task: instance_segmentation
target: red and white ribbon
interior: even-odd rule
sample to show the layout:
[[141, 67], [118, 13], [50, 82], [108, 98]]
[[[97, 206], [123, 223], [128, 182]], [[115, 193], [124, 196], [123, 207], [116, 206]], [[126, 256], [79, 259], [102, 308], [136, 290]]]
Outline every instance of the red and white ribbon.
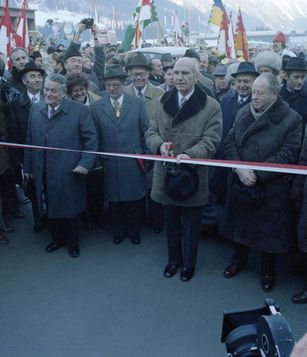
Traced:
[[[307, 175], [307, 166], [299, 165], [280, 164], [268, 163], [226, 160], [204, 159], [190, 158], [192, 159], [181, 159], [180, 163], [194, 164], [197, 165], [219, 167], [229, 168], [248, 169], [270, 172], [293, 174]], [[0, 147], [9, 147], [23, 149], [46, 150], [58, 151], [75, 152], [91, 154], [103, 156], [119, 157], [157, 161], [178, 163], [177, 158], [168, 157], [164, 157], [157, 155], [134, 154], [105, 152], [90, 151], [78, 150], [62, 148], [31, 145], [4, 142], [0, 142]]]

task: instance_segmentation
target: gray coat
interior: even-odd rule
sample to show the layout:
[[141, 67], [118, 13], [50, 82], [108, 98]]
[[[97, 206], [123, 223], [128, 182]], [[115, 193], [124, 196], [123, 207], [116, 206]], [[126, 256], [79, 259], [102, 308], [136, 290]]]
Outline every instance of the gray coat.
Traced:
[[[289, 196], [292, 177], [291, 175], [260, 171], [255, 171], [257, 178], [257, 183], [264, 191], [264, 200], [256, 207], [248, 208], [240, 203], [234, 184], [237, 179], [235, 172], [230, 174], [228, 184], [228, 193], [226, 203], [224, 221], [222, 225], [222, 233], [227, 237], [256, 250], [271, 253], [287, 253], [295, 243], [294, 239], [295, 227], [289, 203]], [[287, 164], [297, 163], [301, 141], [302, 119], [298, 113], [293, 110], [280, 97], [267, 112], [262, 115], [259, 119], [255, 120], [251, 113], [250, 104], [244, 106], [238, 113], [234, 125], [225, 141], [225, 159], [230, 160]]]
[[[175, 156], [183, 153], [187, 154], [192, 158], [199, 158], [208, 159], [212, 158], [220, 142], [222, 130], [222, 115], [220, 107], [217, 101], [208, 96], [196, 85], [195, 90], [193, 94], [180, 110], [178, 106], [178, 93], [176, 88], [165, 93], [158, 104], [155, 116], [152, 118], [150, 127], [146, 134], [147, 143], [153, 154], [160, 154], [159, 150], [162, 143], [169, 141], [173, 143], [173, 149]], [[209, 191], [208, 184], [208, 167], [204, 166], [197, 166], [200, 181], [199, 190], [193, 197], [186, 201], [180, 202], [172, 200], [165, 192], [165, 170], [162, 162], [155, 162], [153, 178], [153, 185], [151, 195], [153, 200], [164, 205], [183, 206], [190, 207], [202, 206], [207, 203]]]
[[[119, 118], [116, 117], [108, 94], [101, 99], [91, 105], [91, 111], [97, 127], [99, 142], [99, 149], [104, 152], [125, 153], [133, 153], [142, 154], [148, 152], [145, 142], [144, 135], [148, 127], [148, 116], [144, 104], [140, 99], [124, 94], [122, 105]], [[132, 159], [116, 157], [109, 157], [105, 156], [103, 161], [104, 173], [104, 184], [106, 199], [111, 202], [131, 201], [140, 199], [146, 195], [145, 175], [136, 159]]]
[[[83, 154], [76, 152], [65, 152], [46, 150], [33, 150], [25, 150], [24, 163], [24, 172], [33, 174], [35, 184], [36, 196], [42, 198], [43, 177], [45, 166], [48, 201], [48, 218], [72, 218], [85, 209], [85, 202], [86, 176], [71, 172], [76, 166], [80, 165], [89, 170], [91, 169], [95, 159], [95, 155], [89, 154]], [[48, 119], [48, 109], [45, 101], [31, 107], [29, 116], [27, 138], [26, 143], [32, 145], [55, 147], [68, 149], [96, 151], [97, 145], [97, 138], [94, 124], [87, 107], [75, 101], [65, 99], [55, 113], [53, 119]], [[40, 213], [43, 213], [42, 200], [39, 201]]]

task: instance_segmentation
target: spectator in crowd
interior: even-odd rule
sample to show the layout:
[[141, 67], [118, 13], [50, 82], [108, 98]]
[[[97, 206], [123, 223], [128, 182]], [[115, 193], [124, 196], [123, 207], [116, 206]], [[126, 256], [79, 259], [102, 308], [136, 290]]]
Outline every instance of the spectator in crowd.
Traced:
[[[147, 152], [144, 135], [148, 127], [148, 116], [144, 103], [134, 96], [130, 96], [124, 92], [126, 73], [120, 65], [114, 65], [106, 68], [104, 80], [107, 94], [101, 99], [91, 105], [91, 111], [98, 129], [98, 139], [100, 151], [119, 153], [132, 153], [143, 154]], [[120, 157], [109, 157], [103, 162], [104, 170], [104, 184], [106, 199], [108, 201], [112, 216], [113, 238], [113, 244], [120, 244], [128, 236], [133, 244], [141, 244], [141, 239], [139, 231], [140, 226], [141, 202], [146, 194], [146, 189], [145, 174], [138, 160], [131, 159]]]
[[296, 111], [302, 116], [303, 120], [302, 132], [304, 137], [307, 120], [307, 85], [305, 80], [306, 72], [307, 72], [305, 59], [297, 57], [292, 57], [288, 62], [285, 69], [286, 74], [284, 78], [285, 82], [281, 89], [281, 95], [285, 101], [289, 104], [290, 107]]
[[10, 57], [10, 62], [11, 62], [13, 66], [11, 71], [11, 75], [8, 79], [7, 82], [10, 88], [11, 88], [15, 91], [11, 91], [11, 95], [9, 96], [9, 100], [11, 100], [25, 91], [25, 87], [22, 81], [20, 74], [21, 71], [29, 61], [29, 55], [27, 51], [23, 48], [16, 48], [11, 52]]
[[212, 75], [213, 75], [214, 72], [216, 67], [219, 63], [219, 60], [217, 56], [213, 55], [209, 55], [208, 57], [208, 61], [207, 72], [208, 73]]
[[175, 85], [174, 80], [173, 69], [173, 65], [170, 65], [163, 67], [164, 79], [165, 82], [158, 87], [166, 91], [173, 89]]
[[285, 55], [287, 55], [291, 57], [296, 57], [295, 53], [290, 50], [286, 48], [286, 37], [282, 32], [278, 32], [274, 38], [273, 39], [273, 51], [280, 55], [282, 57]]
[[[39, 205], [40, 215], [44, 214], [45, 206], [51, 232], [52, 242], [45, 248], [48, 253], [54, 252], [66, 244], [70, 255], [73, 259], [79, 256], [79, 233], [78, 216], [85, 208], [86, 175], [91, 169], [95, 159], [94, 155], [77, 152], [45, 150], [25, 150], [24, 167], [25, 176], [28, 178], [32, 176], [34, 181], [36, 194]], [[77, 102], [66, 98], [66, 79], [61, 74], [51, 74], [46, 79], [44, 90], [45, 101], [33, 106], [30, 111], [26, 144], [70, 149], [96, 151], [97, 147], [97, 140], [95, 127], [87, 107]]]
[[200, 87], [202, 89], [209, 95], [213, 97], [214, 97], [214, 82], [207, 76], [203, 76], [200, 71], [200, 55], [195, 49], [191, 48], [186, 50], [184, 57], [192, 58], [195, 62], [198, 70], [198, 83], [197, 83]]
[[149, 63], [152, 69], [150, 74], [149, 77], [150, 82], [155, 85], [162, 85], [160, 84], [164, 83], [164, 79], [162, 75], [162, 64], [160, 59], [154, 58]]
[[[224, 271], [225, 278], [231, 278], [235, 276], [246, 267], [250, 248], [261, 252], [261, 285], [265, 292], [271, 291], [275, 283], [275, 255], [287, 253], [294, 247], [293, 219], [288, 202], [292, 176], [257, 170], [235, 168], [229, 179], [224, 221], [222, 228], [223, 235], [235, 241], [235, 249], [231, 263]], [[264, 73], [255, 80], [252, 87], [252, 102], [244, 106], [238, 113], [233, 127], [229, 133], [225, 143], [225, 159], [239, 161], [262, 162], [280, 164], [292, 164], [297, 162], [301, 143], [302, 120], [299, 114], [293, 110], [289, 106], [279, 95], [280, 86], [276, 76], [270, 73]]]
[[[132, 96], [136, 96], [144, 102], [149, 119], [152, 118], [157, 106], [158, 100], [164, 93], [164, 90], [153, 85], [149, 81], [149, 75], [151, 68], [145, 56], [141, 53], [137, 51], [126, 66], [130, 74], [133, 82], [124, 89], [126, 93]], [[147, 176], [148, 193], [146, 197], [146, 220], [148, 225], [157, 233], [163, 229], [164, 223], [164, 213], [161, 206], [150, 198], [150, 191], [152, 183], [152, 169], [147, 169], [146, 177]]]
[[[196, 85], [198, 76], [198, 68], [194, 60], [190, 58], [182, 58], [176, 62], [174, 68], [175, 88], [167, 93], [160, 99], [149, 129], [146, 134], [147, 143], [152, 153], [164, 156], [173, 155], [179, 160], [191, 158], [211, 158], [214, 154], [220, 141], [222, 126], [222, 118], [220, 108], [217, 102], [208, 96]], [[165, 169], [162, 162], [155, 162], [152, 194], [152, 199], [165, 206], [168, 244], [168, 263], [164, 271], [164, 277], [171, 277], [183, 266], [180, 277], [182, 281], [187, 281], [193, 278], [196, 261], [201, 220], [201, 212], [208, 199], [208, 168], [204, 166], [195, 168], [199, 179], [199, 189], [184, 201], [179, 201], [168, 195], [165, 183]], [[183, 235], [183, 248], [180, 240]]]
[[77, 101], [88, 106], [92, 103], [102, 98], [98, 95], [88, 90], [89, 82], [89, 80], [85, 73], [72, 73], [66, 76], [67, 86], [67, 93], [70, 98], [75, 101]]
[[172, 53], [165, 53], [161, 55], [161, 60], [162, 68], [174, 65], [174, 60], [171, 54]]
[[282, 58], [276, 52], [268, 51], [265, 51], [258, 53], [256, 57], [255, 58], [255, 67], [257, 72], [262, 73], [269, 72], [276, 76], [278, 76], [282, 66]]
[[39, 51], [35, 50], [37, 51], [33, 51], [30, 55], [30, 59], [35, 63], [36, 67], [41, 68], [42, 68], [43, 64], [43, 60], [42, 55]]
[[218, 64], [216, 67], [214, 74], [213, 72], [214, 80], [214, 87], [215, 95], [218, 101], [228, 92], [229, 88], [225, 78], [227, 71], [227, 66], [224, 64]]
[[[43, 93], [41, 92], [43, 84], [43, 77], [45, 73], [43, 69], [36, 66], [34, 62], [31, 61], [26, 64], [24, 68], [20, 73], [22, 81], [26, 88], [26, 91], [9, 103], [8, 130], [8, 138], [9, 142], [24, 144], [26, 143], [26, 139], [28, 123], [28, 120], [30, 109], [33, 104], [40, 103], [43, 99]], [[35, 191], [30, 189], [31, 182], [27, 187], [26, 193], [30, 200], [31, 200], [34, 223], [33, 230], [35, 234], [43, 230], [46, 224], [46, 220], [45, 217], [40, 217], [37, 200], [35, 195]], [[23, 150], [10, 148], [9, 152], [11, 161], [17, 175], [21, 175], [21, 169], [23, 162]], [[13, 193], [16, 190], [12, 190]]]

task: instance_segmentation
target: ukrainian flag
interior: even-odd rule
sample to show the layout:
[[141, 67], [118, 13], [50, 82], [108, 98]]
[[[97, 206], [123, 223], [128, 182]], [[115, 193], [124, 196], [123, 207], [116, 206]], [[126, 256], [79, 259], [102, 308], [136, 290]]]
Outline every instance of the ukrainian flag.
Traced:
[[221, 25], [223, 18], [224, 6], [221, 0], [214, 0], [214, 2], [212, 6], [211, 13], [210, 17], [209, 22], [210, 23], [217, 26], [221, 26]]

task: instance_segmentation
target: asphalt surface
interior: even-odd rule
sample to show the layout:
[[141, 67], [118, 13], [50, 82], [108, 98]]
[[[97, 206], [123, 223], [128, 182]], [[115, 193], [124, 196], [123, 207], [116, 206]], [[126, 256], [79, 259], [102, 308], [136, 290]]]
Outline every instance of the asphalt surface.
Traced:
[[65, 248], [51, 254], [45, 253], [44, 248], [49, 242], [49, 230], [33, 235], [31, 214], [27, 212], [27, 218], [11, 221], [17, 231], [9, 235], [10, 241], [8, 245], [0, 243], [0, 357], [94, 357], [98, 356], [117, 357], [181, 357], [226, 356], [225, 347], [220, 341], [223, 311], [254, 308], [263, 305], [265, 298], [271, 297], [277, 302], [290, 325], [297, 340], [307, 329], [307, 305], [295, 305], [290, 302], [291, 296], [303, 287], [303, 277], [295, 277], [289, 273], [288, 257], [279, 256], [277, 283], [272, 293], [264, 293], [260, 287], [259, 260], [257, 253], [251, 254], [248, 269], [232, 279], [225, 279], [222, 273], [230, 258], [232, 251], [231, 245], [214, 236], [201, 238], [196, 274], [190, 282], [180, 282], [179, 274], [167, 280], [162, 274], [167, 261], [165, 233], [155, 234], [150, 229], [142, 229], [142, 245], [134, 246], [127, 240], [118, 246], [113, 244], [111, 232], [97, 227], [93, 233], [81, 233], [81, 256], [76, 259], [70, 258]]

